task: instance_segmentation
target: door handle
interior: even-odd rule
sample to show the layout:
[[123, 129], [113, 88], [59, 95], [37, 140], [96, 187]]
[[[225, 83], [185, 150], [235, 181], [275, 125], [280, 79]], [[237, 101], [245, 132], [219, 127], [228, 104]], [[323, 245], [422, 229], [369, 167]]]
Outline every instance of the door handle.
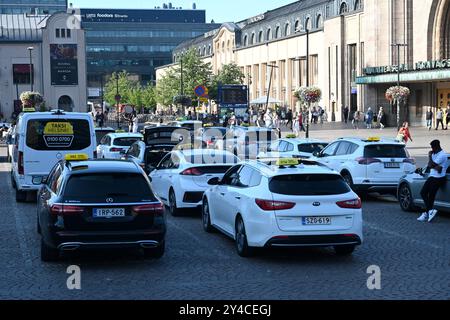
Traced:
[[234, 197], [238, 200], [240, 200], [242, 198], [239, 196]]
[[225, 193], [219, 193], [223, 196], [225, 196]]

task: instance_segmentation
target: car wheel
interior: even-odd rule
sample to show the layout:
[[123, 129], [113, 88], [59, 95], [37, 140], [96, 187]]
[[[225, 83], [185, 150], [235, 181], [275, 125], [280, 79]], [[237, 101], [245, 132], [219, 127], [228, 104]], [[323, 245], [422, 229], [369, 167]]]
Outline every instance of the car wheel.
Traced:
[[27, 196], [27, 192], [25, 191], [21, 191], [16, 188], [16, 202], [26, 202]]
[[171, 215], [175, 217], [180, 215], [180, 213], [181, 213], [179, 208], [177, 208], [176, 201], [176, 197], [174, 192], [172, 188], [169, 193], [169, 210]]
[[58, 260], [59, 256], [59, 250], [48, 246], [44, 241], [42, 237], [41, 239], [41, 260], [45, 262], [50, 262]]
[[241, 217], [238, 217], [237, 221], [236, 222], [235, 241], [236, 249], [238, 253], [241, 257], [248, 257], [252, 256], [254, 252], [254, 248], [248, 246], [247, 237], [244, 223]]
[[11, 170], [11, 175], [10, 176], [11, 178], [11, 182], [13, 189], [16, 189], [16, 184], [13, 176], [13, 172]]
[[144, 257], [146, 258], [159, 259], [164, 256], [165, 250], [165, 241], [163, 240], [157, 248], [145, 248], [143, 249]]
[[37, 233], [40, 234], [41, 234], [41, 228], [39, 220], [39, 218], [37, 215], [37, 224], [36, 222], [37, 228]]
[[398, 194], [398, 198], [400, 206], [403, 211], [410, 212], [415, 210], [415, 208], [413, 204], [413, 200], [412, 193], [410, 187], [406, 184], [405, 183], [400, 186]]
[[214, 231], [214, 229], [212, 225], [211, 224], [209, 202], [205, 199], [203, 203], [202, 210], [202, 222], [203, 228], [206, 232], [210, 233]]
[[350, 187], [354, 192], [354, 187], [353, 180], [350, 174], [351, 173], [345, 172], [344, 172], [341, 174], [346, 183], [350, 186]]
[[334, 249], [337, 255], [343, 255], [341, 256], [350, 255], [354, 252], [355, 248], [355, 245], [342, 245], [340, 246], [335, 246]]

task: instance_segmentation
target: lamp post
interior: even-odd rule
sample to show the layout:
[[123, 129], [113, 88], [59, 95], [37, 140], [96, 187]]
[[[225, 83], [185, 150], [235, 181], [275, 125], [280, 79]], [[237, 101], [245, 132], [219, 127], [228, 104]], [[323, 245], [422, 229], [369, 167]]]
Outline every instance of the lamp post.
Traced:
[[[406, 47], [409, 45], [407, 44], [403, 44], [398, 43], [394, 44], [391, 44], [392, 47], [396, 47], [397, 49], [397, 59], [398, 63], [397, 70], [397, 86], [399, 89], [400, 85], [400, 74], [401, 70], [400, 57], [400, 48], [402, 47]], [[400, 102], [397, 98], [396, 105], [397, 103], [397, 128], [399, 131], [400, 127]]]
[[[295, 33], [304, 32], [306, 32], [306, 87], [309, 87], [309, 30], [308, 23], [306, 23], [302, 28], [295, 30]], [[308, 113], [306, 123], [306, 138], [309, 138], [310, 118], [311, 114], [310, 106], [310, 103], [308, 101]]]
[[274, 68], [278, 68], [278, 66], [274, 65], [268, 65], [266, 66], [271, 68], [269, 82], [267, 98], [266, 103], [266, 111], [267, 111], [269, 106], [269, 102], [271, 86], [272, 81], [273, 71]]
[[30, 87], [32, 93], [34, 91], [33, 76], [33, 71], [32, 56], [32, 52], [34, 49], [34, 47], [28, 47], [27, 49], [29, 52], [29, 57], [30, 75]]
[[121, 99], [121, 97], [119, 93], [119, 74], [117, 73], [115, 74], [116, 82], [116, 94], [115, 98], [116, 102], [117, 118], [117, 128], [120, 129], [121, 129], [120, 124], [120, 114], [119, 103]]

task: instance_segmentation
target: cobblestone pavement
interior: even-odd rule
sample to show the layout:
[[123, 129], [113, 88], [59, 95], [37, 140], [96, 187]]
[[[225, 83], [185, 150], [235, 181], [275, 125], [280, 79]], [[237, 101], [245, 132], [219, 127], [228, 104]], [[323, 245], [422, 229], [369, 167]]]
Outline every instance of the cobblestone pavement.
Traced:
[[[207, 234], [202, 230], [199, 213], [191, 212], [180, 218], [168, 217], [167, 254], [160, 260], [145, 260], [139, 252], [127, 251], [84, 253], [65, 258], [57, 263], [41, 263], [39, 256], [39, 239], [36, 229], [35, 203], [16, 204], [9, 177], [10, 165], [0, 161], [0, 231], [2, 243], [0, 250], [0, 299], [228, 299], [281, 299], [285, 300], [328, 299], [450, 299], [450, 215], [439, 215], [432, 224], [417, 223], [417, 214], [402, 212], [392, 198], [369, 198], [364, 201], [365, 243], [350, 257], [337, 257], [331, 249], [313, 249], [265, 251], [250, 259], [243, 259], [236, 254], [232, 241], [219, 233]], [[78, 265], [81, 269], [81, 290], [68, 290], [66, 284], [69, 275], [65, 272], [69, 265]], [[374, 264], [381, 268], [381, 290], [370, 291], [367, 287], [367, 268]], [[0, 157], [5, 155], [5, 149], [0, 147]]]

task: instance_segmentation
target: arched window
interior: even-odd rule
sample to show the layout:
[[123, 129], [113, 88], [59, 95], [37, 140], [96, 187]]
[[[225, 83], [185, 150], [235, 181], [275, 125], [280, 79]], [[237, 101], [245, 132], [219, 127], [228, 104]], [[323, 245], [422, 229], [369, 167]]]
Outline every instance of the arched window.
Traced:
[[317, 28], [322, 28], [323, 26], [323, 22], [324, 24], [323, 18], [321, 14], [320, 13], [317, 17], [316, 24]]
[[275, 39], [277, 39], [281, 37], [280, 31], [280, 27], [278, 25], [276, 28], [275, 35]]
[[243, 44], [244, 46], [248, 46], [248, 37], [246, 34], [244, 37]]
[[346, 2], [342, 2], [340, 6], [339, 14], [341, 15], [344, 14], [348, 12], [348, 7]]
[[272, 31], [270, 28], [267, 30], [266, 39], [268, 41], [272, 40]]
[[258, 35], [258, 42], [260, 43], [264, 42], [263, 35], [263, 31], [260, 31]]
[[210, 44], [208, 47], [208, 54], [211, 55], [212, 53], [212, 48]]
[[286, 23], [284, 33], [285, 36], [289, 36], [291, 32], [290, 28], [290, 24], [288, 23]]
[[356, 11], [362, 9], [363, 5], [363, 0], [356, 0], [355, 3], [354, 10]]
[[254, 45], [255, 43], [255, 33], [252, 33], [251, 38], [250, 45]]
[[311, 20], [308, 16], [308, 18], [306, 18], [305, 22], [305, 26], [308, 31], [311, 31], [312, 29], [312, 25]]
[[207, 55], [206, 46], [204, 46], [203, 49], [203, 56], [206, 56]]
[[198, 48], [198, 55], [201, 56], [201, 48]]
[[298, 20], [296, 20], [294, 27], [294, 32], [298, 32], [302, 31], [300, 29], [300, 21]]

